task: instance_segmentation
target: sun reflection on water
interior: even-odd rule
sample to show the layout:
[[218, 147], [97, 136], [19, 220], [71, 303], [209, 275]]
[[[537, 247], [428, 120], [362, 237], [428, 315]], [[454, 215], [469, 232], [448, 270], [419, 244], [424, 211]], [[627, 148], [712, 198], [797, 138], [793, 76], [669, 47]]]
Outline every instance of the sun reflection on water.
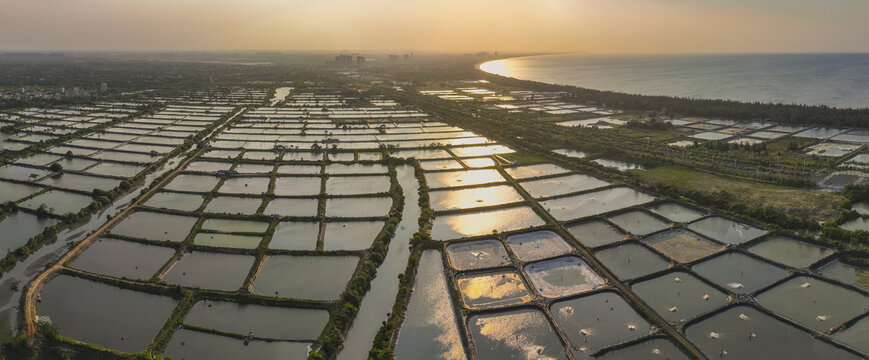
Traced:
[[488, 307], [511, 303], [523, 303], [531, 300], [531, 296], [519, 275], [515, 273], [495, 273], [475, 276], [457, 279], [458, 286], [469, 307]]
[[503, 76], [512, 77], [510, 74], [510, 67], [507, 61], [503, 60], [497, 60], [493, 61], [486, 62], [480, 65], [480, 69], [486, 72], [495, 74]]

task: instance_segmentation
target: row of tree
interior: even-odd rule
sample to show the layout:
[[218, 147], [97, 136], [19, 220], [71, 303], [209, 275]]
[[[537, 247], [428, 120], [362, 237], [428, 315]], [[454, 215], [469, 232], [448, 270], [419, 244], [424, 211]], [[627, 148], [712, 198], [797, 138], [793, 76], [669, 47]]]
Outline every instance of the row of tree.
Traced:
[[639, 95], [590, 89], [567, 85], [556, 85], [504, 77], [488, 73], [480, 72], [479, 76], [482, 76], [494, 84], [538, 91], [562, 91], [568, 93], [567, 97], [575, 101], [595, 103], [624, 110], [637, 111], [657, 110], [663, 116], [689, 114], [697, 116], [716, 117], [743, 120], [761, 119], [790, 124], [801, 124], [840, 127], [858, 127], [869, 128], [869, 108], [857, 109], [843, 109], [820, 105], [805, 105], [781, 104], [688, 98], [680, 97]]

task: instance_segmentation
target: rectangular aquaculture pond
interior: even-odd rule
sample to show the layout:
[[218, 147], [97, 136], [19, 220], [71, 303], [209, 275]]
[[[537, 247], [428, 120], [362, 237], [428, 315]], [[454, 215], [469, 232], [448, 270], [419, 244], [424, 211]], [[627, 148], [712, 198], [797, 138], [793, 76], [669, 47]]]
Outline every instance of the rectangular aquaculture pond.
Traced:
[[321, 177], [278, 177], [275, 179], [274, 194], [278, 196], [303, 196], [318, 195], [321, 191]]
[[563, 300], [553, 303], [550, 307], [554, 320], [564, 332], [575, 349], [587, 356], [603, 348], [615, 345], [647, 335], [651, 329], [650, 324], [623, 300], [620, 296], [613, 292], [602, 292], [578, 298]]
[[217, 189], [217, 192], [228, 194], [262, 194], [268, 191], [269, 186], [271, 179], [267, 177], [234, 177], [225, 179], [223, 184]]
[[214, 329], [225, 332], [241, 335], [247, 335], [251, 333], [260, 338], [291, 340], [315, 340], [321, 333], [329, 318], [328, 311], [320, 309], [293, 308], [278, 306], [270, 306], [213, 300], [203, 300], [196, 303], [184, 318], [184, 323], [208, 329]]
[[317, 215], [319, 203], [319, 200], [315, 198], [274, 198], [269, 202], [264, 210], [264, 215], [304, 217], [312, 217]]
[[325, 215], [329, 217], [383, 217], [387, 216], [393, 204], [393, 199], [390, 197], [354, 197], [352, 198], [330, 198], [326, 200], [326, 210]]
[[464, 304], [468, 307], [474, 309], [485, 309], [525, 303], [531, 301], [532, 297], [520, 275], [513, 270], [499, 271], [465, 274], [456, 277], [457, 286], [461, 294]]
[[666, 229], [670, 227], [669, 223], [649, 214], [647, 212], [640, 210], [631, 210], [609, 217], [608, 220], [622, 229], [634, 235], [641, 236], [645, 235]]
[[619, 278], [623, 280], [632, 279], [669, 268], [670, 264], [668, 261], [642, 245], [633, 242], [629, 242], [618, 246], [605, 248], [596, 252], [595, 257]]
[[496, 169], [476, 169], [474, 170], [465, 170], [438, 172], [429, 172], [425, 174], [426, 184], [431, 188], [453, 187], [475, 185], [497, 182], [504, 182], [505, 180]]
[[524, 270], [534, 289], [543, 296], [550, 298], [557, 298], [589, 291], [604, 286], [605, 282], [585, 261], [576, 256], [566, 256], [532, 263], [525, 266]]
[[441, 190], [431, 191], [429, 194], [432, 209], [436, 211], [447, 210], [466, 209], [478, 207], [498, 205], [523, 201], [523, 199], [518, 192], [508, 185], [494, 185], [496, 186], [478, 187], [454, 190]]
[[828, 248], [797, 240], [782, 236], [776, 236], [765, 240], [760, 243], [751, 246], [748, 250], [753, 253], [776, 262], [796, 268], [805, 268], [832, 254], [833, 250]]
[[[639, 359], [647, 359], [687, 360], [690, 359], [683, 351], [666, 338], [656, 337], [638, 343], [634, 343], [626, 346], [612, 349], [605, 352], [595, 359], [606, 360]], [[580, 359], [582, 358], [574, 351], [575, 358]]]
[[262, 236], [250, 235], [225, 234], [219, 233], [198, 233], [194, 238], [193, 243], [194, 245], [203, 246], [218, 247], [244, 249], [254, 249], [259, 245], [262, 240]]
[[570, 171], [556, 164], [542, 163], [544, 164], [522, 165], [523, 166], [507, 167], [503, 169], [512, 177], [516, 179], [522, 179], [545, 176], [566, 173]]
[[612, 211], [653, 201], [654, 197], [627, 187], [617, 187], [613, 188], [586, 193], [578, 195], [547, 200], [540, 202], [543, 207], [558, 220], [564, 221], [581, 218], [606, 213]]
[[104, 237], [96, 241], [83, 252], [70, 266], [82, 270], [114, 277], [147, 280], [151, 278], [176, 252], [174, 248], [150, 245]]
[[271, 341], [256, 340], [248, 341], [240, 338], [225, 336], [185, 329], [179, 329], [173, 335], [163, 354], [174, 359], [242, 359], [246, 358], [255, 359], [273, 359], [286, 357], [293, 359], [305, 359], [308, 355], [311, 342]]
[[583, 191], [602, 187], [610, 184], [607, 182], [587, 175], [575, 174], [535, 180], [522, 181], [520, 185], [535, 198], [542, 198]]
[[570, 245], [559, 235], [551, 231], [545, 230], [541, 230], [507, 236], [506, 241], [509, 247], [519, 260], [526, 261], [533, 261], [563, 255], [573, 251], [575, 249]]
[[50, 213], [58, 215], [64, 215], [68, 213], [77, 213], [82, 209], [88, 206], [93, 200], [92, 196], [83, 195], [76, 193], [59, 190], [51, 190], [24, 201], [18, 204], [20, 207], [34, 210], [43, 209]]
[[266, 257], [261, 268], [254, 281], [252, 288], [253, 293], [266, 296], [314, 300], [336, 300], [344, 290], [355, 270], [359, 261], [358, 256], [305, 256], [271, 255]]
[[204, 200], [203, 195], [168, 192], [158, 192], [149, 198], [144, 204], [144, 205], [156, 208], [160, 208], [184, 211], [194, 211], [198, 209]]
[[157, 334], [176, 306], [177, 301], [169, 297], [124, 289], [105, 284], [66, 275], [59, 275], [50, 281], [40, 292], [41, 301], [36, 309], [39, 316], [50, 318], [52, 323], [59, 327], [60, 335], [127, 353], [135, 353], [143, 350]]
[[711, 216], [689, 224], [688, 228], [698, 233], [717, 241], [727, 244], [740, 244], [758, 237], [766, 233], [765, 230], [741, 223], [719, 216]]
[[388, 176], [374, 175], [366, 175], [362, 176], [331, 176], [326, 179], [326, 192], [331, 195], [351, 195], [362, 194], [385, 193], [389, 191], [391, 183]]
[[[128, 216], [110, 230], [114, 234], [159, 241], [181, 242], [187, 237], [194, 224], [197, 222], [197, 218], [189, 216], [174, 215], [147, 211], [137, 211]], [[162, 226], [156, 227], [152, 224], [159, 224]]]
[[869, 317], [864, 316], [862, 319], [851, 325], [843, 330], [831, 335], [835, 340], [850, 346], [869, 355], [869, 352], [869, 332]]
[[4, 181], [0, 181], [0, 202], [16, 201], [17, 200], [22, 199], [35, 193], [42, 189], [41, 187], [27, 184], [23, 184]]
[[543, 225], [544, 221], [528, 206], [509, 208], [435, 216], [432, 228], [432, 239], [437, 240], [446, 240], [472, 236], [490, 234], [494, 231], [501, 232]]
[[685, 331], [687, 338], [699, 347], [708, 358], [765, 359], [860, 359], [855, 355], [851, 354], [826, 342], [816, 339], [811, 335], [797, 328], [772, 317], [749, 306], [738, 305], [688, 326]]
[[204, 210], [206, 212], [224, 214], [231, 214], [252, 215], [256, 214], [257, 210], [261, 206], [263, 199], [258, 197], [247, 197], [237, 196], [221, 195], [215, 197], [210, 201], [209, 201]]
[[210, 230], [226, 232], [263, 233], [268, 229], [269, 223], [263, 221], [243, 220], [214, 218], [210, 218], [203, 221], [201, 228], [205, 230]]
[[386, 224], [382, 221], [329, 221], [326, 224], [323, 240], [324, 244], [324, 250], [362, 250], [370, 247], [378, 234]]
[[588, 247], [596, 247], [626, 240], [629, 236], [623, 233], [605, 221], [599, 220], [590, 220], [568, 224], [565, 227], [579, 242]]
[[784, 278], [788, 275], [786, 270], [753, 257], [736, 252], [730, 252], [701, 262], [693, 266], [692, 270], [701, 276], [706, 278], [722, 287], [726, 288], [735, 293], [745, 294], [750, 293], [770, 285]]
[[533, 309], [521, 309], [475, 315], [468, 317], [468, 325], [476, 350], [476, 360], [494, 360], [532, 358], [543, 359], [567, 359], [564, 350], [564, 346], [550, 323], [541, 311]]
[[851, 284], [865, 289], [869, 289], [869, 268], [856, 266], [837, 259], [819, 268], [818, 272], [822, 275], [828, 278], [840, 281], [844, 283]]
[[638, 295], [654, 310], [664, 319], [673, 323], [681, 323], [722, 306], [729, 302], [728, 296], [686, 272], [675, 271], [631, 285], [631, 289]]
[[858, 292], [829, 282], [805, 276], [797, 276], [769, 290], [765, 291], [757, 296], [758, 304], [774, 312], [818, 331], [825, 331], [837, 327], [845, 322], [866, 311], [869, 306], [869, 297]]
[[280, 222], [276, 227], [268, 246], [270, 249], [283, 250], [316, 250], [320, 229], [320, 222]]
[[214, 188], [218, 183], [220, 179], [214, 176], [190, 174], [180, 174], [171, 180], [164, 188], [168, 190], [195, 192], [208, 192], [214, 189]]
[[500, 241], [496, 240], [480, 240], [475, 241], [455, 243], [451, 244], [446, 247], [446, 252], [450, 265], [457, 270], [468, 270], [488, 268], [503, 266], [510, 264], [510, 259], [506, 250]]
[[673, 202], [666, 202], [649, 207], [649, 210], [674, 222], [682, 223], [691, 222], [704, 216], [704, 213], [686, 206]]
[[708, 256], [724, 249], [724, 246], [711, 241], [686, 230], [680, 229], [670, 230], [647, 237], [641, 240], [677, 262], [686, 263]]
[[230, 291], [235, 291], [241, 288], [256, 258], [253, 256], [196, 251], [183, 255], [169, 270], [162, 280], [168, 283], [191, 287]]

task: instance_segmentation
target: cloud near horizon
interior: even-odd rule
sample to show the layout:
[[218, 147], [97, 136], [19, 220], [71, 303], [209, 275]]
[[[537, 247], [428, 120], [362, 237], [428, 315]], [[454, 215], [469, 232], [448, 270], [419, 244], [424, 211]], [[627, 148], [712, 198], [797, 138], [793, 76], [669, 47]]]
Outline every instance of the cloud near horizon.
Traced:
[[438, 1], [400, 0], [357, 1], [349, 0], [297, 1], [265, 0], [232, 1], [224, 0], [0, 0], [0, 51], [89, 50], [323, 50], [478, 51], [582, 51], [596, 53], [803, 52], [869, 52], [869, 28], [863, 19], [869, 14], [869, 2], [858, 0], [562, 0], [442, 0]]

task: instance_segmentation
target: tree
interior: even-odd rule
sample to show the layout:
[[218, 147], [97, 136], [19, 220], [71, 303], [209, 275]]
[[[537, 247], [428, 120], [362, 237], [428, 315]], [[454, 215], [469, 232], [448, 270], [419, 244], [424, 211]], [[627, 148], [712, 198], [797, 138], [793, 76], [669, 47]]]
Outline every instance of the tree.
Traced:
[[55, 324], [45, 321], [39, 322], [38, 328], [41, 333], [48, 338], [53, 339], [57, 338], [60, 332], [59, 327]]

